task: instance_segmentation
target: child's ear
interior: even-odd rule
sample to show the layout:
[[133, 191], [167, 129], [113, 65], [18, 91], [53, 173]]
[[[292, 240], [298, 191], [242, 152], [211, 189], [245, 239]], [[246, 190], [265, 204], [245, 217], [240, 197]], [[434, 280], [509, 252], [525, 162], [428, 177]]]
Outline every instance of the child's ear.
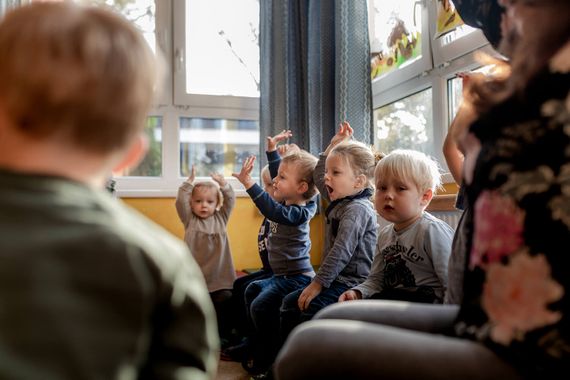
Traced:
[[297, 193], [299, 194], [303, 194], [308, 191], [308, 183], [305, 181], [300, 181], [297, 188]]
[[148, 149], [149, 144], [148, 139], [145, 135], [139, 134], [131, 144], [127, 151], [124, 153], [122, 158], [118, 164], [113, 168], [113, 175], [121, 174], [124, 170], [128, 168], [135, 168], [144, 157]]
[[355, 186], [355, 188], [364, 188], [366, 185], [367, 180], [365, 175], [363, 174], [361, 174], [356, 177]]
[[421, 199], [420, 204], [425, 207], [429, 204], [433, 197], [433, 191], [430, 189], [426, 189], [422, 195]]

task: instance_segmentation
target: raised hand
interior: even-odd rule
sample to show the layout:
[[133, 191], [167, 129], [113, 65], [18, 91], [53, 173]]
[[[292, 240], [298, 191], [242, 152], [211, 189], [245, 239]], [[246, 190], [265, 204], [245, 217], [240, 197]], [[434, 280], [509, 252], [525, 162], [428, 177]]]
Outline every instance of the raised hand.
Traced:
[[270, 152], [275, 151], [277, 148], [277, 144], [282, 141], [286, 140], [291, 137], [292, 137], [292, 131], [290, 130], [283, 130], [283, 131], [273, 137], [269, 136], [266, 137], [267, 145], [267, 151]]
[[188, 182], [193, 183], [195, 179], [196, 175], [195, 176], [196, 170], [195, 172], [195, 167], [193, 164], [191, 168], [191, 173], [187, 180]]
[[345, 121], [340, 124], [339, 129], [335, 136], [333, 136], [329, 145], [325, 151], [325, 155], [328, 155], [333, 148], [337, 145], [343, 142], [352, 138], [354, 132], [352, 128], [348, 122]]
[[232, 173], [232, 176], [238, 179], [239, 182], [243, 184], [246, 190], [252, 187], [255, 183], [251, 177], [251, 173], [253, 169], [256, 157], [252, 155], [245, 160], [239, 173]]
[[300, 152], [301, 149], [296, 144], [292, 143], [291, 144], [287, 144], [279, 145], [277, 148], [279, 155], [283, 157], [284, 155], [288, 154], [292, 154]]
[[216, 182], [217, 182], [220, 187], [221, 188], [225, 187], [227, 183], [224, 176], [222, 174], [218, 173], [211, 173], [211, 178]]

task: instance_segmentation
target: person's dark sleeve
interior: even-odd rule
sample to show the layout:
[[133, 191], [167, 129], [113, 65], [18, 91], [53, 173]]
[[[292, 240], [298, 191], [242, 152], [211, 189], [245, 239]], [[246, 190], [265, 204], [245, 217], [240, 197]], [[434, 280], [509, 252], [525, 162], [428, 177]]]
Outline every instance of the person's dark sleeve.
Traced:
[[309, 202], [306, 206], [292, 205], [284, 205], [277, 202], [257, 184], [254, 184], [247, 192], [261, 213], [268, 219], [276, 223], [292, 226], [300, 225], [310, 220], [314, 215], [316, 208], [315, 202]]
[[271, 152], [267, 151], [266, 154], [268, 163], [268, 167], [270, 175], [272, 179], [276, 177], [278, 175], [278, 171], [281, 161], [281, 157], [277, 151], [273, 151]]

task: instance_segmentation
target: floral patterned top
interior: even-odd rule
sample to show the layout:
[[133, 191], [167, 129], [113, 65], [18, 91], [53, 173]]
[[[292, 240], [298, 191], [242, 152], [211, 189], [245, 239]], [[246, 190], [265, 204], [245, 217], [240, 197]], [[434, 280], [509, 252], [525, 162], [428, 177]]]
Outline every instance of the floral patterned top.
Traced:
[[557, 378], [562, 374], [570, 374], [570, 86], [570, 42], [558, 54], [551, 63], [529, 86], [524, 97], [511, 98], [491, 110], [472, 125], [471, 130], [481, 145], [471, 184], [465, 190], [474, 215], [467, 223], [467, 244], [469, 257], [466, 263], [463, 304], [455, 327], [456, 334], [483, 342], [518, 368], [523, 376], [531, 378]]

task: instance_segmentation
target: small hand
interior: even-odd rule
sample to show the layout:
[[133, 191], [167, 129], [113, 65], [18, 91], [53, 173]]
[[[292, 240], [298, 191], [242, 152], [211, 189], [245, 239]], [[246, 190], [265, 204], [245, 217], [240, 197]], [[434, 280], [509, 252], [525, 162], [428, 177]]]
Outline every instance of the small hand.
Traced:
[[359, 291], [353, 290], [352, 289], [347, 291], [346, 291], [339, 296], [339, 300], [337, 301], [341, 302], [355, 300], [362, 299], [361, 293]]
[[339, 125], [339, 130], [333, 138], [332, 138], [330, 143], [325, 152], [328, 155], [333, 148], [337, 145], [343, 142], [352, 138], [354, 132], [352, 128], [348, 122], [344, 121]]
[[267, 143], [267, 151], [270, 152], [275, 151], [277, 148], [277, 144], [282, 141], [286, 140], [291, 137], [292, 137], [292, 131], [290, 130], [283, 130], [283, 131], [276, 135], [272, 137], [270, 136], [266, 137]]
[[246, 190], [252, 187], [255, 183], [251, 177], [251, 173], [253, 169], [256, 157], [252, 155], [245, 160], [239, 173], [232, 173], [232, 176], [238, 179], [240, 183], [242, 183], [246, 189]]
[[191, 168], [191, 173], [187, 180], [187, 182], [193, 183], [195, 179], [196, 173], [195, 167], [193, 164]]
[[227, 183], [224, 176], [219, 173], [211, 173], [211, 177], [214, 181], [218, 183], [221, 188], [225, 187]]
[[291, 144], [287, 144], [279, 145], [277, 148], [278, 154], [282, 157], [286, 155], [287, 154], [292, 154], [297, 153], [301, 150], [300, 149], [296, 144], [292, 143]]
[[315, 281], [314, 281], [304, 289], [300, 295], [298, 299], [298, 306], [301, 311], [305, 311], [309, 307], [310, 303], [322, 290], [322, 285]]

